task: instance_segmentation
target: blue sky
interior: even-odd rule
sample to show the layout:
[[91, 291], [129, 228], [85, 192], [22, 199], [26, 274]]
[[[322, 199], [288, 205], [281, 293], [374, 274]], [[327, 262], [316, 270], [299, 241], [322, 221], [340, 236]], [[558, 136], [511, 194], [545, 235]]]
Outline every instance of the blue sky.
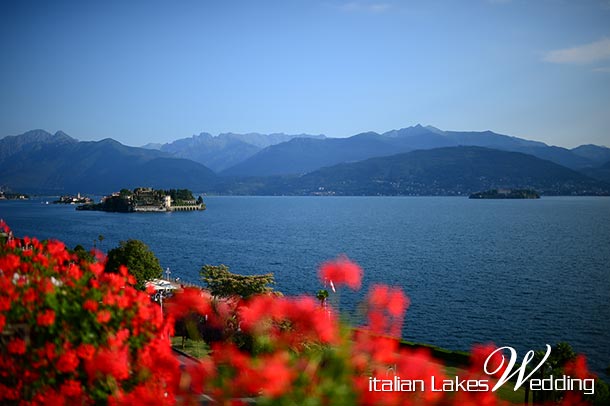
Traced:
[[551, 0], [293, 1], [23, 1], [0, 2], [0, 136], [15, 135], [37, 127], [53, 132], [60, 129], [81, 140], [97, 140], [108, 137], [136, 146], [151, 142], [165, 142], [203, 132], [261, 132], [312, 133], [343, 138], [364, 131], [383, 131], [423, 123], [450, 130], [490, 130], [567, 147], [590, 143], [610, 146], [610, 0]]

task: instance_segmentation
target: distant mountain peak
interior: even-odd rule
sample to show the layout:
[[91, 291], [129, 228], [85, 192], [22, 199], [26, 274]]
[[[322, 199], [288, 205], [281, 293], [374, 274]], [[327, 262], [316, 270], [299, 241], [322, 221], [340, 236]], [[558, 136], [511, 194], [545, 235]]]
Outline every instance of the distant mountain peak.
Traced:
[[364, 132], [357, 134], [351, 137], [371, 137], [369, 136], [377, 137], [381, 134], [378, 133], [373, 131], [367, 131], [369, 132]]
[[575, 148], [571, 149], [571, 152], [590, 161], [592, 167], [596, 167], [610, 161], [610, 148], [603, 146], [594, 145], [590, 144], [585, 144], [587, 145], [582, 145]]
[[605, 150], [610, 149], [609, 147], [601, 145], [589, 144], [585, 144], [581, 145], [572, 149], [573, 150], [583, 149], [594, 148], [607, 149]]
[[34, 129], [36, 130], [31, 130], [19, 135], [9, 136], [2, 138], [3, 142], [14, 144], [11, 148], [19, 148], [26, 145], [33, 144], [47, 144], [71, 142], [78, 142], [77, 140], [69, 136], [62, 131], [57, 131], [54, 135], [42, 129]]
[[36, 135], [45, 137], [51, 136], [52, 134], [42, 129], [32, 129], [34, 130], [30, 130], [18, 136], [25, 137], [34, 136]]
[[[386, 132], [381, 135], [395, 138], [402, 137], [409, 137], [426, 135], [426, 136], [434, 134], [440, 135], [444, 135], [444, 132], [429, 126], [425, 126], [425, 127], [418, 123], [416, 125], [399, 129], [394, 129]], [[434, 130], [430, 129], [433, 128]]]
[[443, 133], [444, 135], [444, 131], [440, 129], [430, 125], [426, 125], [425, 128], [426, 129], [434, 133], [442, 135]]
[[160, 150], [163, 145], [162, 143], [148, 143], [142, 146], [141, 147], [141, 148], [148, 149], [156, 150]]
[[205, 132], [186, 138], [179, 139], [161, 146], [160, 150], [168, 153], [175, 157], [190, 159], [203, 164], [216, 171], [220, 171], [244, 161], [261, 150], [270, 146], [286, 142], [296, 138], [325, 139], [324, 135], [311, 135], [305, 134], [291, 135], [283, 133], [262, 134], [253, 132], [242, 134], [230, 132], [222, 133], [215, 136]]
[[103, 139], [99, 141], [98, 142], [98, 143], [103, 144], [112, 144], [116, 145], [118, 144], [122, 145], [120, 142], [112, 138], [108, 137]]

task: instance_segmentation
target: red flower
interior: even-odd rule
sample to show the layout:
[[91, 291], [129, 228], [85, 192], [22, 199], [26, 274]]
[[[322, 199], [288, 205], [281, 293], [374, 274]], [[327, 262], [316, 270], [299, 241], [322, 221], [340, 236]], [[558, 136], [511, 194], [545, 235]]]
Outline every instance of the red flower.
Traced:
[[368, 312], [368, 328], [376, 334], [386, 334], [394, 336], [399, 336], [401, 332], [404, 315], [409, 304], [409, 298], [398, 288], [392, 288], [385, 285], [374, 285], [370, 291], [367, 299], [369, 307]]
[[123, 309], [127, 308], [132, 305], [132, 300], [128, 297], [125, 295], [120, 295], [115, 298], [116, 304], [119, 308]]
[[89, 268], [92, 273], [97, 276], [103, 274], [104, 270], [104, 263], [102, 262], [94, 262], [96, 263], [89, 264]]
[[494, 353], [497, 348], [495, 344], [491, 343], [486, 344], [477, 344], [473, 345], [470, 356], [470, 365], [469, 372], [475, 374], [483, 374], [485, 369], [484, 367], [489, 356], [493, 353], [495, 354], [489, 360], [486, 370], [491, 371], [499, 370], [493, 375], [498, 378], [502, 376], [508, 366], [508, 362], [505, 362], [503, 354], [499, 351]]
[[345, 256], [341, 256], [335, 260], [323, 263], [319, 271], [319, 277], [323, 283], [331, 283], [335, 285], [344, 284], [355, 290], [360, 288], [361, 284], [361, 280], [363, 272], [360, 266], [350, 260]]
[[106, 293], [102, 299], [102, 303], [107, 306], [112, 306], [116, 304], [117, 298], [116, 300], [117, 295], [110, 291]]
[[96, 301], [89, 299], [87, 299], [83, 304], [83, 309], [89, 311], [93, 312], [97, 311], [98, 307], [98, 303]]
[[26, 350], [26, 345], [24, 340], [19, 338], [17, 338], [10, 341], [7, 346], [8, 352], [14, 354], [24, 354]]
[[368, 300], [370, 305], [377, 308], [387, 309], [389, 314], [396, 317], [402, 317], [410, 303], [409, 300], [401, 289], [397, 288], [391, 288], [385, 285], [375, 285], [370, 289]]
[[33, 288], [29, 288], [25, 290], [25, 291], [22, 298], [25, 303], [31, 303], [39, 300], [39, 295], [37, 289]]
[[279, 306], [275, 306], [282, 299], [268, 295], [257, 295], [252, 298], [244, 305], [240, 306], [239, 312], [241, 323], [241, 327], [246, 330], [259, 330], [265, 327], [264, 320], [274, 317], [278, 318], [282, 318], [284, 314], [278, 314]]
[[49, 240], [47, 243], [47, 250], [50, 255], [57, 260], [61, 262], [69, 260], [69, 255], [63, 242], [55, 240]]
[[279, 353], [266, 357], [262, 361], [263, 369], [259, 372], [262, 384], [261, 391], [263, 395], [273, 397], [278, 397], [290, 389], [290, 385], [294, 375], [294, 372], [288, 364], [288, 355], [285, 353]]
[[40, 326], [49, 326], [53, 324], [55, 320], [55, 311], [49, 309], [47, 310], [37, 316], [37, 324]]
[[584, 379], [591, 378], [591, 374], [588, 370], [586, 362], [586, 358], [582, 355], [578, 355], [575, 359], [570, 361], [565, 365], [564, 369], [565, 373], [579, 379]]
[[108, 344], [110, 348], [116, 348], [121, 347], [124, 345], [130, 334], [129, 330], [125, 329], [120, 329], [116, 334], [108, 336]]
[[57, 362], [56, 367], [58, 371], [67, 373], [72, 372], [75, 370], [79, 363], [79, 360], [77, 356], [75, 351], [69, 350], [63, 354], [59, 357]]
[[102, 324], [103, 324], [107, 323], [110, 319], [111, 317], [111, 313], [107, 310], [102, 310], [98, 312], [97, 317], [97, 321]]
[[[430, 380], [433, 376], [437, 382], [442, 382], [445, 378], [441, 365], [434, 360], [427, 349], [417, 349], [415, 350], [403, 350], [399, 353], [397, 365], [397, 370], [402, 379], [417, 380]], [[443, 396], [442, 392], [429, 390], [426, 386], [422, 404], [430, 404], [436, 401]]]
[[[150, 302], [145, 294], [135, 290], [129, 281], [134, 278], [124, 271], [119, 274], [104, 274], [105, 257], [98, 253], [93, 263], [68, 252], [64, 244], [57, 241], [39, 241], [33, 238], [10, 238], [0, 240], [0, 332], [5, 333], [8, 326], [19, 326], [4, 341], [0, 353], [0, 405], [9, 400], [21, 400], [22, 405], [111, 403], [112, 396], [124, 393], [131, 401], [127, 404], [140, 404], [146, 391], [150, 391], [150, 399], [159, 400], [154, 404], [168, 404], [175, 401], [173, 394], [180, 380], [179, 366], [170, 350], [168, 336], [169, 324], [162, 316], [160, 307]], [[103, 331], [87, 322], [80, 324], [72, 321], [92, 316], [104, 324]], [[144, 348], [148, 348], [150, 362], [145, 365], [139, 361]], [[127, 385], [116, 381], [109, 390], [106, 376], [119, 380], [131, 379]], [[28, 342], [23, 338], [21, 324], [34, 333]], [[87, 374], [79, 373], [82, 363]], [[47, 327], [61, 324], [61, 328], [53, 329]], [[91, 392], [96, 394], [95, 402], [90, 397]], [[53, 302], [53, 309], [43, 305]]]
[[93, 345], [89, 344], [81, 344], [76, 350], [77, 355], [81, 358], [85, 360], [89, 360], [92, 359], [95, 352], [95, 348]]
[[9, 253], [0, 258], [0, 270], [7, 272], [10, 271], [14, 271], [18, 269], [21, 261], [19, 257], [19, 256], [16, 255], [11, 253]]
[[167, 306], [168, 313], [177, 319], [185, 316], [192, 312], [197, 313], [201, 315], [205, 315], [211, 313], [211, 297], [208, 293], [196, 288], [186, 288], [176, 296]]
[[52, 360], [56, 357], [56, 351], [55, 353], [56, 347], [55, 349], [55, 344], [51, 343], [45, 343], [44, 349], [44, 353], [47, 359]]
[[82, 275], [82, 271], [78, 266], [73, 263], [71, 263], [68, 267], [67, 273], [72, 279], [77, 280], [81, 279]]
[[75, 380], [67, 380], [60, 386], [60, 393], [67, 397], [78, 397], [82, 395], [83, 389], [81, 383]]
[[129, 378], [129, 361], [127, 349], [128, 348], [124, 347], [118, 350], [102, 349], [91, 360], [86, 362], [86, 369], [90, 379], [95, 379], [99, 372], [103, 375], [110, 375], [119, 380], [123, 380]]

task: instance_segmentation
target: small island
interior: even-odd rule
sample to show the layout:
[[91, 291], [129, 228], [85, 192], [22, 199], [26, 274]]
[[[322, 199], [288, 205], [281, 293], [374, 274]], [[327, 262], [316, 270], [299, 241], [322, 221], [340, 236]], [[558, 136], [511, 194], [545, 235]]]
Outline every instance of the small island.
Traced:
[[205, 210], [205, 205], [201, 196], [196, 199], [190, 190], [183, 189], [158, 190], [151, 188], [145, 188], [141, 187], [133, 190], [123, 189], [103, 198], [100, 203], [94, 204], [85, 204], [77, 207], [76, 210], [93, 211], [120, 212], [162, 212], [185, 211], [198, 211]]
[[27, 194], [10, 192], [0, 190], [0, 200], [26, 200], [30, 198]]
[[473, 193], [468, 197], [471, 199], [539, 199], [540, 195], [536, 191], [527, 189], [495, 189], [486, 191]]
[[62, 196], [57, 200], [52, 203], [54, 204], [89, 204], [93, 203], [93, 201], [90, 197], [82, 196], [79, 192], [76, 196], [70, 195], [66, 195]]

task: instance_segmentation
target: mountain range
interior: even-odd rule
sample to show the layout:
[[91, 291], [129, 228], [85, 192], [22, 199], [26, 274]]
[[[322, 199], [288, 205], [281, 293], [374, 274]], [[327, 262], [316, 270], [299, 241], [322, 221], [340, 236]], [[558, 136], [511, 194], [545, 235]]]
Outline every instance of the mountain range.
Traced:
[[166, 152], [175, 157], [184, 158], [198, 162], [217, 172], [221, 171], [238, 164], [254, 155], [258, 152], [272, 145], [278, 144], [298, 138], [324, 139], [325, 135], [313, 135], [305, 134], [291, 135], [280, 133], [268, 134], [250, 133], [246, 134], [224, 133], [214, 136], [208, 133], [201, 133], [188, 138], [184, 138], [165, 144], [147, 144], [143, 148], [156, 149]]
[[188, 187], [200, 190], [205, 190], [215, 183], [216, 175], [205, 166], [191, 160], [175, 158], [164, 152], [126, 146], [112, 139], [106, 139], [94, 142], [80, 142], [59, 131], [53, 135], [42, 130], [34, 130], [18, 136], [11, 136], [0, 139], [0, 185], [16, 190], [26, 190], [37, 193], [64, 193], [80, 191], [93, 193], [98, 192], [109, 192], [136, 185], [147, 185], [158, 188], [170, 188]]
[[580, 194], [593, 195], [605, 193], [609, 188], [599, 182], [573, 170], [549, 161], [540, 159], [532, 155], [473, 146], [461, 146], [419, 150], [385, 157], [373, 158], [360, 162], [340, 164], [315, 171], [300, 177], [297, 184], [302, 194], [315, 194], [330, 191], [334, 194], [347, 195], [460, 195], [492, 189], [533, 189], [545, 195], [563, 195]]
[[532, 187], [545, 194], [610, 194], [610, 149], [602, 146], [585, 145], [572, 149], [550, 146], [543, 143], [495, 133], [490, 131], [478, 132], [445, 131], [429, 126], [417, 125], [380, 134], [372, 132], [358, 134], [347, 138], [330, 138], [322, 135], [242, 134], [227, 133], [216, 136], [204, 133], [165, 144], [150, 144], [141, 148], [126, 146], [112, 139], [81, 142], [60, 131], [52, 134], [42, 130], [33, 130], [17, 136], [8, 136], [0, 139], [0, 186], [24, 192], [41, 193], [108, 193], [124, 187], [187, 188], [203, 192], [225, 194], [257, 194], [418, 195], [458, 195], [493, 187], [519, 188]]
[[547, 145], [543, 143], [495, 133], [491, 131], [471, 132], [443, 131], [431, 126], [416, 126], [395, 130], [380, 134], [372, 132], [359, 134], [348, 138], [340, 138], [308, 139], [296, 138], [284, 143], [269, 146], [240, 163], [221, 172], [221, 174], [235, 176], [260, 176], [298, 174], [304, 174], [323, 167], [345, 162], [355, 161], [415, 150], [457, 146], [478, 146], [529, 154], [574, 169], [594, 168], [610, 161], [610, 148], [592, 145], [582, 146], [571, 150], [564, 148]]

